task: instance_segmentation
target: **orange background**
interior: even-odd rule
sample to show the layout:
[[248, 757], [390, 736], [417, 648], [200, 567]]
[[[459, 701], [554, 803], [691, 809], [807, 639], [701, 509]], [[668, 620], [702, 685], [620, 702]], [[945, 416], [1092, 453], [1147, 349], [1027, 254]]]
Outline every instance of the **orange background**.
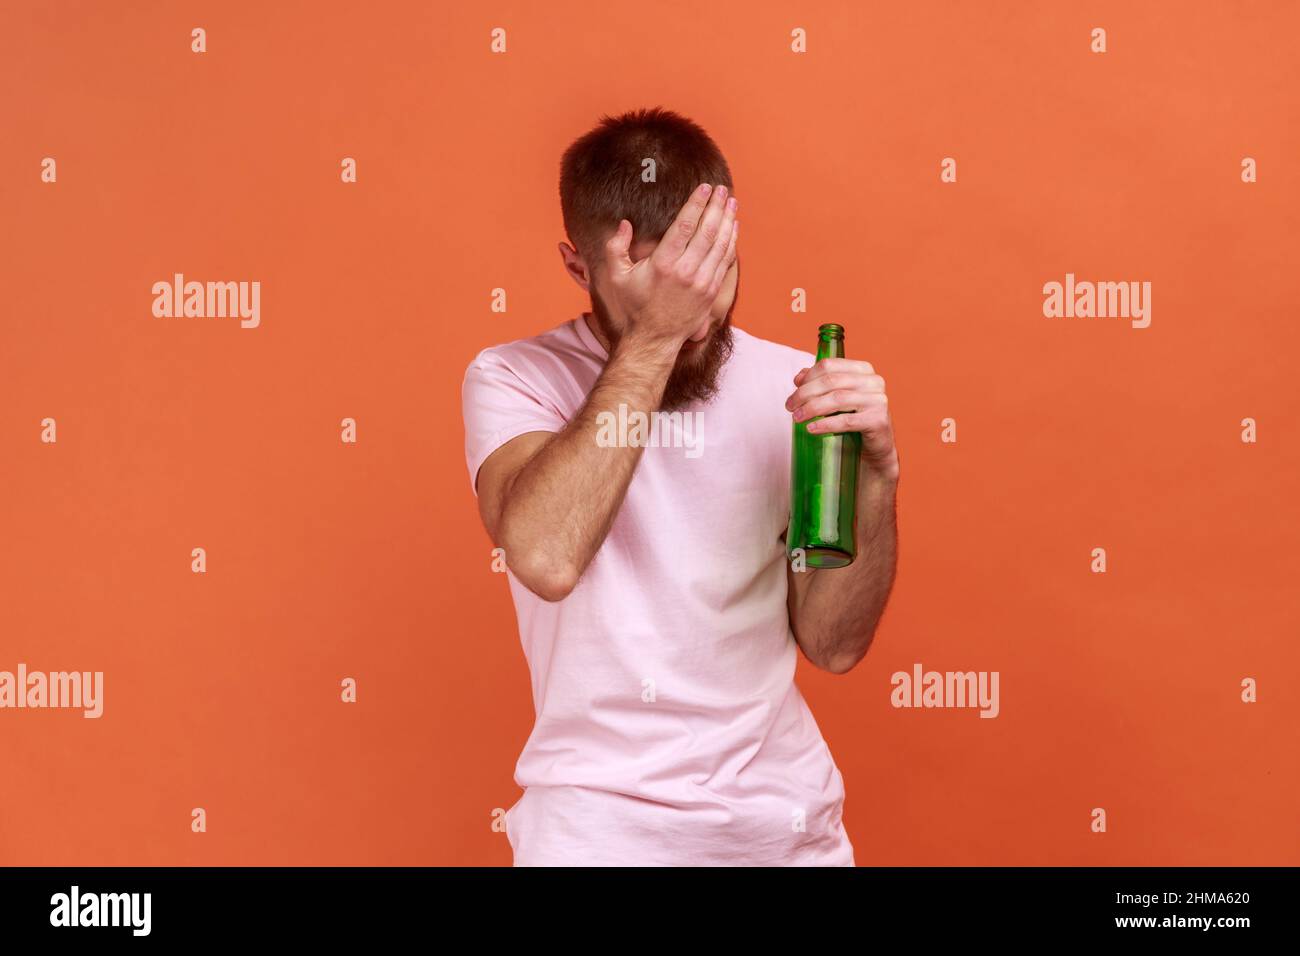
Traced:
[[[867, 660], [843, 678], [800, 667], [799, 680], [847, 781], [846, 823], [860, 864], [1300, 864], [1296, 473], [1300, 470], [1296, 377], [1300, 5], [1278, 3], [326, 3], [9, 2], [0, 10], [3, 374], [0, 378], [0, 670], [104, 670], [105, 713], [0, 710], [0, 864], [509, 864], [510, 850], [491, 813], [514, 803], [513, 764], [532, 724], [531, 697], [505, 578], [494, 573], [466, 476], [458, 392], [466, 363], [482, 347], [546, 330], [586, 307], [559, 264], [558, 155], [603, 113], [662, 104], [699, 120], [731, 160], [746, 229], [738, 324], [761, 336], [809, 349], [819, 321], [845, 322], [851, 355], [871, 360], [888, 381], [902, 464], [899, 574], [885, 620]], [[891, 709], [889, 675], [917, 662], [929, 669], [1001, 671], [1001, 715]], [[177, 271], [194, 280], [260, 280], [263, 322], [153, 318], [151, 285]], [[1153, 322], [1044, 318], [1042, 285], [1069, 272], [1082, 279], [1152, 281]], [[341, 418], [357, 418], [359, 444], [340, 443]], [[940, 420], [957, 419], [959, 444], [939, 443]], [[1092, 27], [1107, 28], [1109, 53], [1089, 52]], [[809, 313], [790, 314], [792, 288], [808, 289]], [[344, 676], [360, 682], [355, 706], [338, 701]], [[808, 54], [789, 52], [791, 28], [808, 30]], [[342, 157], [357, 158], [359, 183], [340, 183]], [[1109, 573], [1089, 572], [1092, 548], [1107, 548]], [[1242, 157], [1259, 161], [1259, 183], [1240, 182]], [[958, 160], [958, 183], [939, 182], [942, 157]], [[43, 417], [58, 420], [58, 444], [38, 440]], [[1091, 808], [1107, 809], [1109, 832], [1090, 833]], [[1259, 703], [1239, 701], [1245, 676], [1259, 680]], [[207, 809], [208, 833], [190, 833], [191, 808]], [[1258, 445], [1238, 438], [1245, 416], [1259, 421]], [[507, 54], [488, 52], [495, 26], [507, 28]], [[508, 290], [508, 314], [488, 311], [496, 286]], [[190, 52], [192, 27], [207, 29], [208, 53]], [[39, 181], [44, 156], [58, 160], [58, 183]], [[193, 547], [207, 548], [208, 573], [190, 572]]]

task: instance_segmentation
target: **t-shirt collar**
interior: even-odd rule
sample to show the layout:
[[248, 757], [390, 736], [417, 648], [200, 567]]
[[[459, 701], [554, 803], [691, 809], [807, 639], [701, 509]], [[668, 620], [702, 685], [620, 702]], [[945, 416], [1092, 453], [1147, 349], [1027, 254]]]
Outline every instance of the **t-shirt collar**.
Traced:
[[602, 359], [608, 359], [608, 353], [590, 329], [584, 313], [575, 320], [576, 331], [583, 344]]

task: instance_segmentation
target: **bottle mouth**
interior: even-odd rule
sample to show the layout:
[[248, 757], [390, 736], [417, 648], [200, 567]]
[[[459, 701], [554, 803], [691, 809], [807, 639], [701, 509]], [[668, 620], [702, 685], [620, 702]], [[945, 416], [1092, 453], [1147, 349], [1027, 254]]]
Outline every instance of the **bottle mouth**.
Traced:
[[824, 338], [842, 338], [844, 335], [844, 329], [842, 325], [830, 323], [832, 324], [822, 324], [819, 328], [819, 335]]

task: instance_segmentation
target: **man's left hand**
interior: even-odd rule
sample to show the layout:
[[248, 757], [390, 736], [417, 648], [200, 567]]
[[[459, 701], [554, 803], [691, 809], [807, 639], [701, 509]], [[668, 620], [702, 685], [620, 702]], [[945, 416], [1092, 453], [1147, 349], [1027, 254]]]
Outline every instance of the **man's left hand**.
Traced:
[[796, 422], [810, 421], [807, 430], [812, 434], [859, 432], [863, 437], [862, 457], [868, 468], [881, 477], [897, 480], [899, 467], [883, 379], [868, 362], [839, 358], [826, 358], [799, 372], [794, 378], [795, 390], [786, 401], [786, 409], [791, 411]]

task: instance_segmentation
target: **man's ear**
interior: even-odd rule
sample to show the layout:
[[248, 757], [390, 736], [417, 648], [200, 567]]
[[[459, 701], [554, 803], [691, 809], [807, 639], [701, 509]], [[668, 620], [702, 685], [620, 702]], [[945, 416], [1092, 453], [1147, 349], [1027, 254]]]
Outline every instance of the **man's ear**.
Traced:
[[565, 242], [560, 242], [558, 246], [566, 272], [584, 291], [590, 291], [591, 279], [590, 271], [582, 255], [572, 246]]

